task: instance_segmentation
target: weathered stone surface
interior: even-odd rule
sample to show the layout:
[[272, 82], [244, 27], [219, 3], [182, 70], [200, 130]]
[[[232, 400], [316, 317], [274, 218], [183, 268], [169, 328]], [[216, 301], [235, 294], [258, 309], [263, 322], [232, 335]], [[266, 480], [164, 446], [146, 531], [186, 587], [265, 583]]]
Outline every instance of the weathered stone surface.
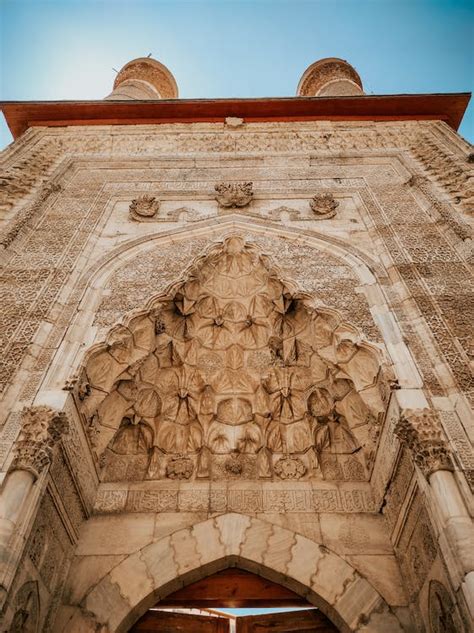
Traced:
[[95, 517], [84, 523], [77, 549], [77, 555], [109, 555], [128, 554], [141, 548], [152, 541], [154, 532], [155, 517], [151, 514], [146, 515], [108, 516]]

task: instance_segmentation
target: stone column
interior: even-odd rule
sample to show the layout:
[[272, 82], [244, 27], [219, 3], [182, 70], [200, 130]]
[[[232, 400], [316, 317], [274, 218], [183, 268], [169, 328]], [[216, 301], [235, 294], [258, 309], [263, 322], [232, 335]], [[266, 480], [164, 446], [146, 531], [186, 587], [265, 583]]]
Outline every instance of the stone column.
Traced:
[[363, 86], [359, 75], [355, 69], [345, 60], [338, 58], [324, 58], [310, 65], [303, 74], [298, 85], [297, 92], [297, 96], [318, 97], [359, 96], [363, 95]]
[[453, 473], [454, 468], [451, 453], [436, 411], [425, 409], [403, 410], [402, 417], [395, 427], [395, 434], [411, 451], [415, 462], [429, 483], [442, 523], [442, 534], [451, 548], [459, 568], [460, 586], [472, 617], [474, 617], [474, 531], [471, 517], [462, 497]]
[[52, 460], [54, 447], [68, 428], [67, 418], [64, 412], [58, 412], [47, 406], [41, 405], [25, 408], [22, 412], [20, 434], [13, 448], [14, 458], [3, 484], [0, 496], [0, 609], [4, 603], [23, 551], [25, 533], [30, 516], [32, 491], [35, 483], [42, 473], [46, 471]]
[[127, 63], [119, 72], [115, 80], [112, 93], [105, 98], [107, 100], [145, 100], [176, 99], [178, 96], [178, 88], [175, 80], [171, 72], [161, 63], [151, 58], [138, 58]]

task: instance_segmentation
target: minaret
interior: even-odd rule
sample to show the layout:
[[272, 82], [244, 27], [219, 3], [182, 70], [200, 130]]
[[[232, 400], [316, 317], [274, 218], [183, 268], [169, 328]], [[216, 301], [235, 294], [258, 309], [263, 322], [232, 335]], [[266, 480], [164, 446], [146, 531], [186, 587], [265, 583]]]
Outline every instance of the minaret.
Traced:
[[363, 89], [362, 82], [357, 72], [347, 61], [337, 58], [325, 58], [315, 62], [306, 69], [301, 78], [297, 90], [297, 96], [305, 96], [309, 97], [314, 96], [322, 97], [345, 96], [360, 96], [364, 94]]
[[178, 96], [178, 87], [172, 73], [161, 63], [151, 58], [146, 57], [135, 59], [127, 63], [120, 71], [117, 75], [114, 83], [113, 90], [105, 99], [108, 100], [143, 100], [176, 99]]

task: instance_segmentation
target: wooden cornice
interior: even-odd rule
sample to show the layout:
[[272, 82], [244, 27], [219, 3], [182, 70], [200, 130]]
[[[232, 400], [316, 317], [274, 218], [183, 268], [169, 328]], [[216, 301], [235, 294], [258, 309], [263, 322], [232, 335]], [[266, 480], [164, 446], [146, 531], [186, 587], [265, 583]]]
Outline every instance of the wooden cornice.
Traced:
[[453, 93], [449, 94], [432, 94], [330, 97], [251, 98], [247, 99], [191, 99], [131, 101], [10, 101], [0, 102], [0, 106], [14, 139], [31, 127], [36, 126], [123, 125], [200, 122], [224, 122], [227, 117], [238, 117], [250, 122], [331, 120], [366, 121], [442, 120], [457, 131], [470, 99], [471, 93]]

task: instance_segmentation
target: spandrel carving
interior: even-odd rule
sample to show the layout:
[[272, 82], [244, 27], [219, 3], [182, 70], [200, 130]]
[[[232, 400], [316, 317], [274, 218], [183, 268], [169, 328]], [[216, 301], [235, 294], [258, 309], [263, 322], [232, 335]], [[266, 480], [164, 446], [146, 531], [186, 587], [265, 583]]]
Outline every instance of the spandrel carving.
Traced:
[[84, 370], [94, 392], [82, 402], [89, 420], [95, 420], [97, 457], [105, 461], [104, 479], [295, 479], [364, 479], [379, 435], [371, 430], [383, 412], [380, 361], [372, 346], [361, 341], [355, 327], [344, 325], [333, 311], [312, 307], [312, 298], [281, 278], [267, 256], [237, 235], [217, 244], [191, 264], [187, 276], [148, 304], [146, 314], [133, 317], [127, 324], [113, 328], [103, 347], [90, 354]]

